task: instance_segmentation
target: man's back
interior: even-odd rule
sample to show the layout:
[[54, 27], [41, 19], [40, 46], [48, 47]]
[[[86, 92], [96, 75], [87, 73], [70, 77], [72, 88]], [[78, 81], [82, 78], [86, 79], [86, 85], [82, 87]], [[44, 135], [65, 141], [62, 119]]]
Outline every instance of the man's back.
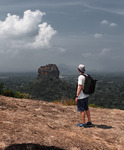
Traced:
[[78, 97], [78, 99], [83, 99], [90, 96], [88, 95], [90, 94], [85, 94], [83, 91], [84, 86], [85, 82], [85, 76], [82, 74], [80, 74], [78, 78], [78, 85], [82, 85], [82, 89]]

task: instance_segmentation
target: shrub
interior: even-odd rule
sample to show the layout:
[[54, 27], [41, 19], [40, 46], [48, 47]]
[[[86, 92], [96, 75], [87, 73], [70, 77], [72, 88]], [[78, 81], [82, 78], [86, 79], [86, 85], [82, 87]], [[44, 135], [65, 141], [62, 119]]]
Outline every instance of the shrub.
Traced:
[[3, 92], [3, 83], [0, 83], [0, 94], [4, 93]]
[[6, 96], [10, 97], [14, 97], [15, 93], [11, 90], [8, 88], [7, 89], [3, 91], [3, 95]]
[[31, 98], [31, 94], [30, 96], [28, 93], [24, 93], [16, 92], [15, 93], [14, 97], [17, 98]]

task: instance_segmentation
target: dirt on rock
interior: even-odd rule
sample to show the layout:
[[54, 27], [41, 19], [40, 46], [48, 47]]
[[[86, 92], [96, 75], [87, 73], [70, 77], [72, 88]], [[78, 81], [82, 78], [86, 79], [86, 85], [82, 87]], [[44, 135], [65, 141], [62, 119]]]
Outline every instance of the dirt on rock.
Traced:
[[65, 106], [61, 104], [56, 104], [56, 103], [25, 99], [19, 99], [2, 96], [0, 96], [0, 149], [3, 150], [63, 150], [61, 149], [68, 150], [124, 150], [124, 110], [110, 109], [94, 108], [90, 107], [91, 115], [94, 126], [87, 128], [77, 127], [76, 124], [81, 122], [80, 115], [77, 111], [77, 106]]

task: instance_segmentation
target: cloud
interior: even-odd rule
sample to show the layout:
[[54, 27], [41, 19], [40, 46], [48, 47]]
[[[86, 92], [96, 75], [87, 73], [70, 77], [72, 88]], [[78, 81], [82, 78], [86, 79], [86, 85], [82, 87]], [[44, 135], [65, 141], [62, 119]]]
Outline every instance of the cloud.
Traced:
[[[99, 2], [98, 0], [96, 7], [94, 4], [95, 4], [93, 1], [93, 4], [84, 3], [82, 3], [82, 5], [86, 7], [87, 8], [96, 10], [100, 10], [101, 11], [110, 13], [120, 15], [124, 15], [124, 11], [122, 7], [122, 10], [120, 7], [117, 9], [116, 9], [109, 7], [108, 8], [101, 6], [103, 7], [99, 6], [98, 7], [98, 2]], [[123, 1], [122, 4], [119, 5], [123, 5]], [[108, 3], [110, 3], [109, 0]], [[117, 1], [117, 3], [118, 3], [118, 2]], [[81, 4], [80, 4], [80, 5], [81, 5]]]
[[101, 23], [101, 25], [107, 25], [111, 27], [116, 27], [118, 25], [116, 23], [112, 22], [112, 23], [107, 20], [102, 20]]
[[112, 50], [109, 48], [103, 48], [100, 54], [101, 55], [105, 55]]
[[59, 50], [61, 53], [65, 53], [66, 51], [66, 49], [64, 48], [59, 48]]
[[81, 55], [86, 58], [94, 56], [93, 55], [93, 53], [89, 52], [85, 53], [82, 53]]
[[102, 19], [101, 24], [109, 24], [109, 21], [105, 20], [103, 20]]
[[116, 27], [118, 25], [115, 23], [110, 23], [111, 28], [112, 27]]
[[97, 58], [95, 57], [100, 58], [104, 58], [106, 54], [107, 55], [111, 50], [110, 48], [103, 48], [101, 51], [97, 52], [93, 53], [95, 52], [84, 52], [80, 54], [85, 58], [91, 58], [89, 59], [93, 58]]
[[6, 17], [5, 21], [0, 21], [0, 26], [1, 30], [0, 31], [0, 35], [9, 36], [9, 35], [12, 36], [18, 36], [29, 33], [33, 30], [37, 28], [37, 23], [38, 25], [41, 21], [42, 16], [46, 14], [44, 13], [43, 13], [38, 10], [37, 10], [33, 12], [30, 10], [28, 10], [24, 12], [24, 15], [22, 19], [19, 16], [15, 15], [11, 15], [9, 12], [7, 15], [7, 19]]
[[50, 46], [50, 41], [53, 35], [56, 34], [56, 31], [53, 30], [51, 26], [46, 23], [42, 23], [44, 24], [41, 24], [37, 27], [39, 27], [39, 32], [37, 36], [35, 38], [34, 42], [30, 43], [29, 46], [33, 46], [33, 48], [37, 48], [48, 47]]
[[95, 36], [93, 37], [98, 38], [100, 38], [104, 35], [97, 33], [93, 35]]
[[52, 25], [48, 25], [47, 22], [42, 22], [42, 18], [45, 14], [45, 13], [38, 10], [33, 11], [29, 10], [26, 10], [24, 13], [23, 17], [21, 19], [19, 16], [15, 15], [7, 14], [7, 16], [4, 21], [1, 21], [0, 19], [0, 52], [3, 53], [8, 53], [21, 50], [28, 49], [41, 49], [50, 47], [50, 42], [54, 34], [55, 36], [56, 32], [51, 26]]

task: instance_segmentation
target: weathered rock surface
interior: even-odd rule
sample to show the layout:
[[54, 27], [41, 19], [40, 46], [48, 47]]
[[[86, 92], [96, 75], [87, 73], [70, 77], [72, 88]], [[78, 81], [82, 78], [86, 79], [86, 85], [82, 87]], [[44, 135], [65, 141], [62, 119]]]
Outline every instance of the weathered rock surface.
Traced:
[[113, 110], [108, 109], [94, 108], [90, 108], [91, 111], [92, 121], [94, 123], [94, 127], [86, 128], [76, 127], [76, 123], [80, 123], [80, 115], [77, 111], [76, 106], [64, 106], [60, 104], [50, 103], [42, 101], [23, 99], [18, 99], [0, 96], [0, 148], [4, 150], [41, 150], [52, 149], [57, 150], [61, 149], [74, 150], [124, 150], [124, 111], [120, 110], [113, 109]]
[[60, 74], [58, 67], [54, 64], [48, 64], [50, 65], [42, 66], [38, 69], [38, 74], [39, 72], [38, 77], [39, 78], [40, 78], [45, 75], [50, 75], [54, 77], [59, 78], [59, 74]]

